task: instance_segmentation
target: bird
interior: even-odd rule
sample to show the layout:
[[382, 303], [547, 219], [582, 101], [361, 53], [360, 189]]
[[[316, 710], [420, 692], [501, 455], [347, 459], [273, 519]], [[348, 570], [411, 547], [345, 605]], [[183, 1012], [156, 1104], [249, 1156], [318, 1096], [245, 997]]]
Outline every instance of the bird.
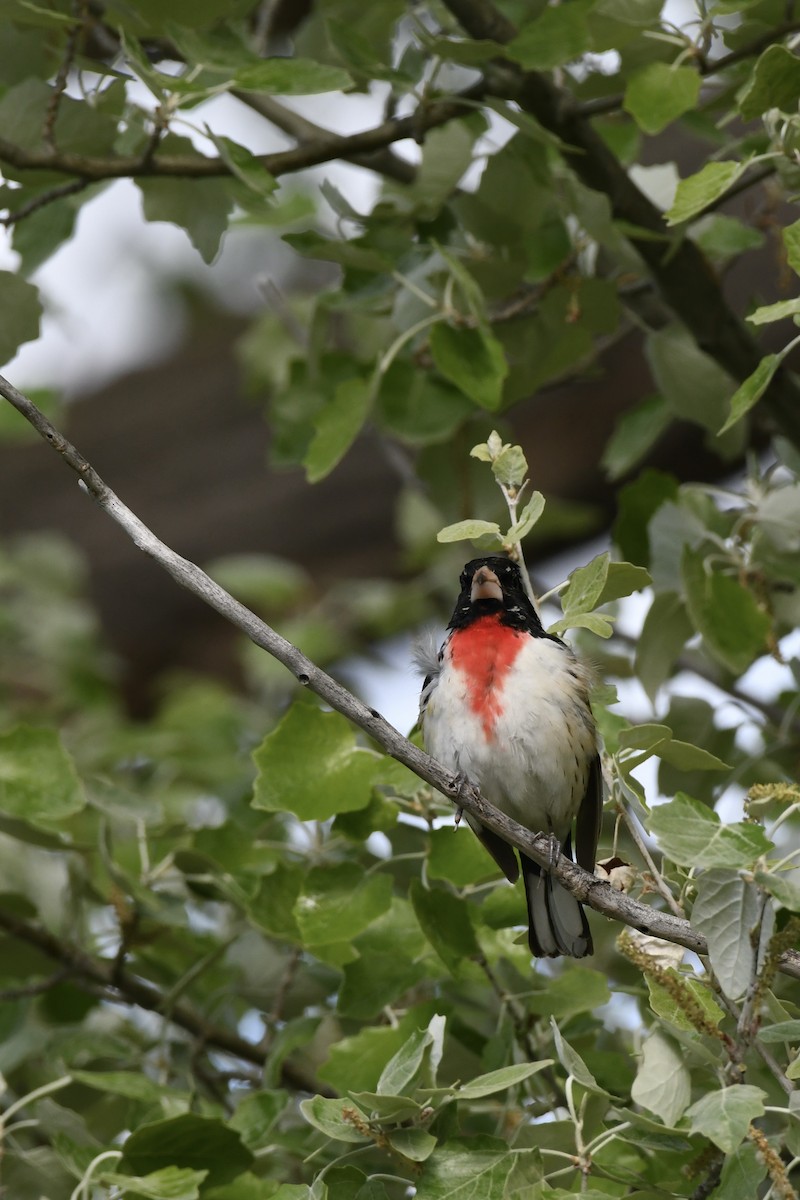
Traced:
[[[426, 750], [459, 779], [477, 786], [484, 798], [527, 829], [551, 835], [554, 859], [559, 850], [571, 858], [574, 826], [575, 859], [583, 868], [593, 873], [602, 813], [603, 791], [597, 732], [588, 697], [592, 674], [562, 639], [545, 631], [524, 586], [519, 565], [500, 555], [475, 558], [465, 565], [460, 577], [460, 592], [435, 664], [429, 661], [420, 699], [420, 718]], [[577, 899], [548, 871], [519, 850], [519, 864], [514, 847], [467, 813], [468, 822], [510, 882], [516, 882], [521, 868], [527, 901], [529, 946], [534, 957], [584, 957], [594, 952], [586, 914]]]

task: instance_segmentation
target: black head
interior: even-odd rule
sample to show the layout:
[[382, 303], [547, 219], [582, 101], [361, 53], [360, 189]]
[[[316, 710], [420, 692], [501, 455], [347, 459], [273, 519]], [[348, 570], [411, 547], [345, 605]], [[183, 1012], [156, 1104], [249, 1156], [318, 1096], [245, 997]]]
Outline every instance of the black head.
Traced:
[[512, 560], [501, 556], [489, 556], [474, 559], [466, 564], [460, 576], [461, 589], [456, 607], [448, 627], [453, 629], [462, 628], [481, 616], [500, 613], [502, 623], [515, 628], [526, 630], [535, 636], [543, 636], [544, 632], [536, 612], [525, 590], [520, 569]]

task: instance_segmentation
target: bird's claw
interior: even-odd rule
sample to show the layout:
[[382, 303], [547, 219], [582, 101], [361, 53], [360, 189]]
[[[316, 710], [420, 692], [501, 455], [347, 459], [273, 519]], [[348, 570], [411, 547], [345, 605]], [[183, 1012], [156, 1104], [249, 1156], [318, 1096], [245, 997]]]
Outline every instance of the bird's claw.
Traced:
[[549, 844], [548, 849], [548, 865], [551, 870], [555, 867], [562, 852], [562, 846], [560, 841], [554, 833], [552, 831], [547, 835]]
[[[465, 773], [459, 772], [451, 779], [451, 786], [456, 792], [459, 798], [463, 796], [473, 785]], [[460, 805], [458, 811], [462, 811]]]

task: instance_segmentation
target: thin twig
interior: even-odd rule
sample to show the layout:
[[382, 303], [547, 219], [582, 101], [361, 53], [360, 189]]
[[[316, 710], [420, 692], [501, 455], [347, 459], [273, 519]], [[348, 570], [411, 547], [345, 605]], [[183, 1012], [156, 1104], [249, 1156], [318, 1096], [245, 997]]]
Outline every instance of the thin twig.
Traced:
[[9, 1002], [44, 994], [62, 982], [72, 974], [70, 968], [64, 967], [47, 978], [40, 981], [19, 987], [3, 989], [0, 993], [0, 1002]]
[[80, 178], [61, 184], [35, 196], [18, 209], [8, 212], [5, 216], [0, 218], [0, 224], [8, 227], [18, 222], [44, 207], [68, 196], [79, 193], [89, 187], [92, 181], [86, 178]]
[[619, 800], [617, 804], [617, 808], [638, 851], [644, 860], [658, 890], [676, 916], [683, 917], [683, 910], [677, 901], [658, 870], [646, 844], [641, 834], [637, 820], [623, 801]]
[[52, 153], [56, 154], [55, 127], [59, 111], [77, 49], [78, 40], [84, 24], [86, 12], [86, 0], [73, 0], [72, 6], [75, 23], [68, 28], [64, 52], [48, 101], [42, 131], [42, 140]]
[[[551, 871], [576, 898], [615, 920], [705, 955], [707, 942], [686, 920], [652, 908], [614, 889], [562, 855], [553, 864], [551, 838], [545, 833], [534, 834], [488, 803], [477, 789], [450, 773], [391, 726], [376, 709], [368, 707], [205, 574], [197, 565], [182, 557], [165, 544], [115, 495], [83, 456], [30, 400], [0, 375], [0, 394], [28, 421], [78, 475], [85, 490], [94, 497], [101, 509], [127, 533], [137, 547], [156, 561], [181, 586], [197, 596], [285, 666], [299, 682], [367, 733], [389, 754], [505, 840]], [[785, 973], [800, 978], [800, 952], [785, 951], [779, 968]]]

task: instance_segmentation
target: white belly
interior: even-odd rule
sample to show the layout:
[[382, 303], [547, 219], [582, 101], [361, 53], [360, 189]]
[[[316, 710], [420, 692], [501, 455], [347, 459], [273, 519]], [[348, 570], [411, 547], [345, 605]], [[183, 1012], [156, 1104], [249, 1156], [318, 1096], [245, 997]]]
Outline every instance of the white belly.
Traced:
[[450, 665], [446, 656], [438, 685], [429, 702], [424, 722], [426, 748], [447, 768], [477, 784], [485, 798], [521, 824], [536, 832], [553, 832], [563, 841], [586, 791], [590, 767], [596, 752], [596, 735], [586, 696], [587, 673], [566, 647], [546, 638], [529, 638], [501, 684], [499, 711], [490, 727], [472, 707], [467, 677]]

